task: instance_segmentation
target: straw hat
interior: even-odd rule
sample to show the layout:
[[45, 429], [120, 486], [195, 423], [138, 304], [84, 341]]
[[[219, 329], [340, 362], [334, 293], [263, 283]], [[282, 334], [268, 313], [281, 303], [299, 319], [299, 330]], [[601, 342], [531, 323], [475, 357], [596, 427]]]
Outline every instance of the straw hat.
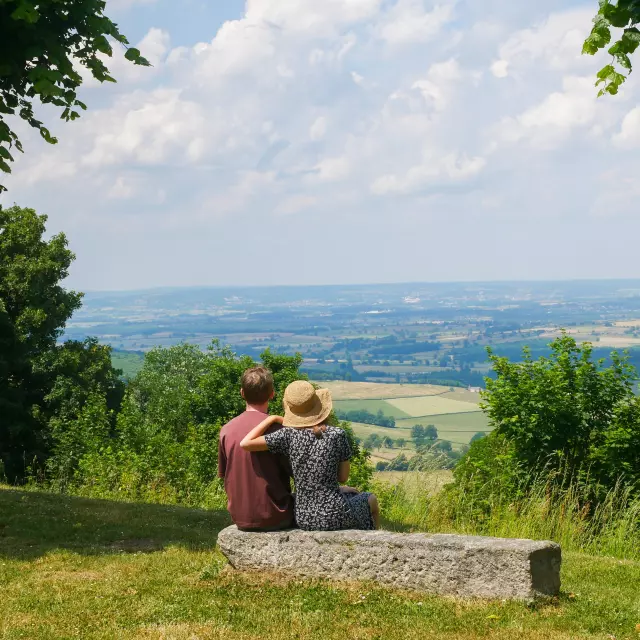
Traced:
[[288, 427], [301, 428], [312, 427], [323, 423], [331, 412], [332, 408], [331, 392], [327, 389], [320, 389], [316, 390], [312, 384], [306, 381], [295, 381], [286, 387], [283, 402], [285, 412], [283, 424]]

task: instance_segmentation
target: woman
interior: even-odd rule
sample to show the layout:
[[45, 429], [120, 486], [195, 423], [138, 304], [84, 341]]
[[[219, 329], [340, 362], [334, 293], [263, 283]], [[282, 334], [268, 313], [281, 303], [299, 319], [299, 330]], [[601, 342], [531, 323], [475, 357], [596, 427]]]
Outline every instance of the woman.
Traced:
[[[346, 433], [341, 429], [324, 424], [332, 409], [331, 395], [328, 389], [316, 390], [311, 383], [304, 381], [295, 381], [287, 387], [283, 401], [285, 417], [270, 416], [249, 432], [241, 442], [241, 447], [248, 451], [266, 451], [287, 455], [292, 466], [295, 485], [295, 513], [297, 524], [303, 530], [378, 529], [379, 524], [379, 509], [376, 495], [367, 492], [359, 493], [355, 488], [339, 486], [348, 480], [352, 453]], [[283, 424], [284, 428], [272, 433], [263, 435], [275, 423]]]

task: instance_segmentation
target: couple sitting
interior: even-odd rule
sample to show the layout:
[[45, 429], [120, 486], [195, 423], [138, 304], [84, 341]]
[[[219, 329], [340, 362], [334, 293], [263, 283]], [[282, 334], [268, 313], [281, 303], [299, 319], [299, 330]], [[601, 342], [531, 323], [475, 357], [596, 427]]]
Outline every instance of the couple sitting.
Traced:
[[[348, 480], [350, 468], [351, 448], [344, 430], [324, 424], [332, 411], [331, 395], [327, 389], [316, 390], [310, 382], [296, 381], [287, 387], [283, 401], [285, 417], [267, 415], [269, 401], [275, 396], [272, 374], [265, 368], [257, 367], [246, 371], [242, 377], [241, 392], [246, 404], [246, 411], [221, 429], [219, 449], [219, 476], [223, 478], [228, 499], [228, 510], [239, 529], [251, 531], [272, 531], [296, 527], [307, 530], [376, 529], [379, 523], [379, 510], [376, 495], [340, 485]], [[295, 483], [295, 496], [291, 494], [290, 477]]]

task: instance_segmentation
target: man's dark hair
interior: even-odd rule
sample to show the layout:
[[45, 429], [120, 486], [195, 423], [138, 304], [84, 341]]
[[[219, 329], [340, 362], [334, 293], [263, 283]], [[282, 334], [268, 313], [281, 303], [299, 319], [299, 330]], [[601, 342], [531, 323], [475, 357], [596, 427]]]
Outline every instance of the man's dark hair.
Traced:
[[271, 399], [272, 394], [274, 390], [274, 381], [273, 376], [269, 370], [264, 367], [254, 367], [246, 370], [242, 376], [241, 385], [245, 401], [249, 404], [263, 404]]

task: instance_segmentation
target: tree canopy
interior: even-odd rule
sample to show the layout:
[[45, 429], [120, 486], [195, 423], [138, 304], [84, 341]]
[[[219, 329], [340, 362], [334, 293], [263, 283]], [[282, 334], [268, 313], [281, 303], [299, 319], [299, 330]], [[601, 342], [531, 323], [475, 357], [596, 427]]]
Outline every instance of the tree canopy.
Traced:
[[[83, 81], [80, 67], [85, 67], [95, 79], [101, 82], [115, 82], [104, 62], [104, 58], [112, 56], [114, 43], [126, 47], [125, 58], [137, 65], [150, 65], [137, 48], [128, 47], [128, 40], [119, 30], [117, 25], [103, 14], [107, 3], [103, 0], [0, 0], [0, 171], [11, 173], [10, 163], [13, 159], [12, 150], [24, 151], [19, 137], [6, 120], [6, 116], [17, 116], [38, 130], [46, 141], [54, 145], [57, 141], [43, 123], [35, 117], [33, 103], [37, 97], [42, 104], [50, 104], [61, 109], [61, 118], [66, 121], [74, 121], [87, 106], [78, 99], [77, 92]], [[6, 189], [0, 183], [0, 193]]]
[[487, 486], [495, 481], [504, 488], [520, 489], [540, 477], [550, 477], [558, 486], [568, 486], [577, 483], [586, 489], [587, 494], [597, 498], [621, 483], [634, 491], [640, 491], [640, 399], [634, 395], [633, 387], [638, 375], [626, 357], [613, 352], [608, 363], [603, 360], [594, 361], [590, 343], [577, 344], [573, 337], [565, 334], [551, 342], [551, 355], [534, 360], [526, 347], [521, 362], [513, 362], [489, 352], [496, 379], [487, 379], [487, 388], [481, 405], [494, 429], [487, 437], [474, 441], [468, 454], [456, 469], [457, 478], [468, 486]]
[[[636, 27], [640, 22], [640, 0], [617, 0], [614, 4], [613, 0], [600, 0], [600, 8], [594, 19], [594, 26], [583, 47], [583, 53], [593, 55], [606, 48], [612, 57], [612, 61], [598, 72], [596, 86], [601, 86], [599, 96], [607, 93], [614, 95], [618, 93], [620, 87], [626, 80], [627, 75], [632, 71], [631, 55], [635, 52], [640, 44], [640, 30]], [[612, 45], [612, 29], [622, 29], [622, 31]]]
[[64, 289], [61, 285], [74, 258], [63, 233], [44, 241], [46, 216], [38, 216], [34, 210], [15, 206], [7, 209], [0, 208], [0, 465], [11, 480], [18, 479], [35, 460], [40, 463], [46, 459], [52, 448], [52, 430], [61, 420], [75, 419], [90, 394], [99, 392], [112, 409], [118, 406], [123, 389], [116, 372], [111, 365], [110, 349], [94, 341], [57, 343], [67, 321], [80, 306], [82, 294]]

